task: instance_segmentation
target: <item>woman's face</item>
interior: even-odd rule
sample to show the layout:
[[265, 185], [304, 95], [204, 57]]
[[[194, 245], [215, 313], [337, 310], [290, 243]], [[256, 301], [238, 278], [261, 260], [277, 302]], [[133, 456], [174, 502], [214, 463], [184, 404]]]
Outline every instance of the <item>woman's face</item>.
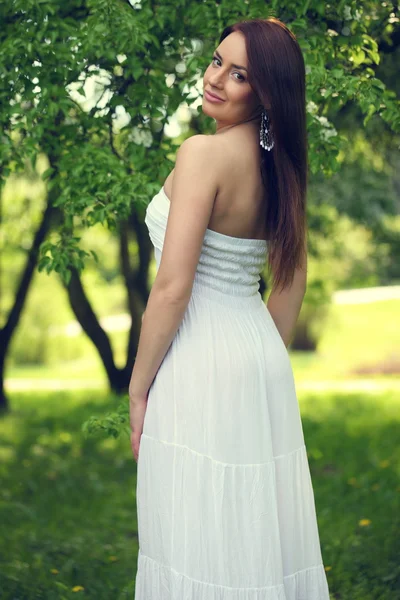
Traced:
[[[202, 108], [204, 113], [213, 118], [222, 126], [238, 122], [253, 116], [256, 109], [260, 107], [260, 102], [249, 83], [247, 70], [248, 66], [244, 35], [239, 32], [231, 32], [219, 45], [215, 51], [210, 64], [205, 71], [203, 78], [203, 97]], [[212, 102], [207, 96], [207, 91], [221, 98], [223, 102]]]

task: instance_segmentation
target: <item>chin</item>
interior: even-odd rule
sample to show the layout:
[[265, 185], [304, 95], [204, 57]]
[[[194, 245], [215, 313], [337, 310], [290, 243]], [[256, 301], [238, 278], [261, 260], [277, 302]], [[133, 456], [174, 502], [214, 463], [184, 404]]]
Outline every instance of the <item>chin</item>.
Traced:
[[202, 106], [202, 110], [204, 114], [212, 118], [216, 118], [216, 116], [214, 116], [218, 114], [218, 111], [213, 108], [213, 106], [209, 106], [206, 100], [203, 97]]

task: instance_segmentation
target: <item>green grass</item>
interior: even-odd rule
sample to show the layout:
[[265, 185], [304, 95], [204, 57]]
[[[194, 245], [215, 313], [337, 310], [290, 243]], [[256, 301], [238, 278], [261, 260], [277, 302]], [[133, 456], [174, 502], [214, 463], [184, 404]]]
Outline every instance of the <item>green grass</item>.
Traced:
[[91, 381], [93, 388], [101, 387], [105, 388], [107, 384], [106, 376], [99, 360], [95, 357], [86, 357], [83, 359], [55, 364], [54, 366], [44, 365], [26, 365], [7, 369], [7, 379], [34, 380], [46, 380], [50, 379], [62, 381], [71, 381], [71, 379], [80, 382]]
[[400, 399], [397, 393], [370, 393], [301, 395], [300, 403], [311, 472], [313, 480], [325, 567], [332, 567], [327, 573], [332, 597], [345, 600], [392, 600], [400, 598], [400, 565], [398, 559], [400, 551], [400, 449], [398, 444], [400, 419]]
[[[90, 347], [83, 357], [72, 361], [44, 366], [11, 367], [7, 369], [7, 377], [27, 384], [28, 392], [8, 391], [12, 413], [0, 420], [0, 523], [0, 600], [67, 599], [81, 596], [98, 600], [133, 598], [137, 561], [136, 468], [127, 437], [116, 439], [84, 438], [80, 425], [92, 415], [103, 415], [116, 407], [120, 400], [107, 394], [104, 372], [95, 351]], [[400, 311], [399, 300], [359, 305], [334, 305], [316, 353], [290, 352], [296, 380], [317, 510], [323, 556], [333, 600], [400, 600], [400, 450], [399, 446], [400, 402], [398, 376], [358, 375], [353, 371], [361, 365], [377, 364], [389, 356], [399, 361], [400, 330], [396, 325]], [[378, 384], [374, 391], [351, 393], [330, 389], [331, 382], [363, 382], [366, 377]], [[45, 380], [55, 380], [98, 388], [76, 391], [39, 391]], [[119, 364], [123, 362], [126, 332], [118, 332], [111, 335]], [[327, 382], [326, 390], [310, 393], [302, 384]]]
[[1, 538], [0, 599], [75, 598], [79, 594], [71, 589], [75, 586], [84, 586], [81, 596], [99, 599], [132, 598], [137, 548], [137, 530], [135, 500], [135, 484], [136, 464], [130, 451], [128, 438], [112, 439], [85, 439], [81, 432], [81, 425], [89, 416], [110, 410], [119, 401], [97, 392], [45, 394], [16, 394], [12, 396], [13, 413], [0, 421], [0, 467], [1, 477], [0, 506]]
[[[115, 408], [120, 401], [99, 391], [86, 392], [14, 393], [10, 396], [13, 412], [0, 421], [0, 521], [2, 525], [0, 540], [0, 596], [2, 600], [65, 599], [84, 597], [99, 600], [133, 598], [137, 561], [137, 527], [135, 498], [136, 464], [131, 454], [128, 438], [113, 439], [83, 438], [80, 425], [91, 415], [101, 415]], [[322, 549], [332, 600], [395, 600], [400, 598], [400, 466], [399, 430], [400, 422], [400, 397], [391, 392], [373, 394], [301, 393], [299, 399], [316, 503]]]

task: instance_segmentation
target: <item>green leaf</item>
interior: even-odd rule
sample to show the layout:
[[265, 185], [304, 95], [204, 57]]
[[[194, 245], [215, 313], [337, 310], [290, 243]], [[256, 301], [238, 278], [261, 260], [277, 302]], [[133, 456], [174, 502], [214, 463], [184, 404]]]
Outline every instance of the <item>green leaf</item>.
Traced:
[[71, 278], [71, 274], [72, 274], [70, 270], [68, 269], [64, 271], [63, 270], [62, 277], [63, 279], [67, 286], [70, 282]]
[[362, 50], [357, 51], [359, 52], [353, 53], [353, 61], [356, 66], [358, 66], [364, 62], [366, 57], [366, 55], [364, 51]]

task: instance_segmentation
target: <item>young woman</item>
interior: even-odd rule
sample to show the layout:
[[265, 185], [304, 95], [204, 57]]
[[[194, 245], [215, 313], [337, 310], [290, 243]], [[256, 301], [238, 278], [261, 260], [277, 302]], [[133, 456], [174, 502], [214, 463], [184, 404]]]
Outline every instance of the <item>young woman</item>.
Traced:
[[[321, 553], [312, 484], [288, 348], [306, 288], [306, 226], [305, 215], [307, 166], [304, 59], [295, 37], [282, 22], [273, 18], [242, 21], [225, 29], [204, 76], [203, 111], [217, 123], [215, 135], [194, 135], [180, 146], [174, 168], [148, 206], [146, 220], [158, 269], [144, 316], [138, 350], [130, 384], [131, 444], [137, 467], [137, 500], [139, 547], [135, 600], [330, 600]], [[267, 262], [271, 274], [272, 289], [266, 306], [259, 291], [260, 273]]]

